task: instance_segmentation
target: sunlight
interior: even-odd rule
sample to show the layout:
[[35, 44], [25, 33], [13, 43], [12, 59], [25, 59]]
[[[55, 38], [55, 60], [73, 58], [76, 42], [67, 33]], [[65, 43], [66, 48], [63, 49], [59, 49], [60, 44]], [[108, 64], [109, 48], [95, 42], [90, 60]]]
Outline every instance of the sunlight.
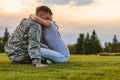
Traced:
[[36, 0], [0, 0], [0, 8], [4, 9], [8, 12], [12, 12], [13, 13], [21, 10], [22, 9], [30, 7], [34, 7], [38, 5], [37, 4]]
[[15, 12], [19, 11], [22, 7], [21, 2], [20, 0], [11, 0], [13, 1], [9, 0], [0, 0], [1, 4], [0, 2], [0, 7], [4, 9], [9, 12]]
[[14, 7], [10, 6], [11, 7], [5, 7], [6, 10], [13, 13], [14, 12], [16, 12], [20, 10], [22, 8], [18, 7]]

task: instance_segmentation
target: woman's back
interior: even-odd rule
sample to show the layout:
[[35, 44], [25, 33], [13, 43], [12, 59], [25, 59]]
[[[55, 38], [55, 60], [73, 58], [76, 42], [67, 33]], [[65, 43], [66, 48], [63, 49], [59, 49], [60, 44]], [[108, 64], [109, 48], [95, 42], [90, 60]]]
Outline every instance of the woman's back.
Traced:
[[43, 31], [43, 37], [45, 41], [45, 42], [48, 46], [49, 48], [62, 54], [66, 56], [67, 57], [69, 57], [69, 51], [67, 47], [59, 35], [55, 27], [55, 23], [52, 21], [50, 21], [51, 25], [51, 27], [49, 28], [45, 28], [44, 26]]

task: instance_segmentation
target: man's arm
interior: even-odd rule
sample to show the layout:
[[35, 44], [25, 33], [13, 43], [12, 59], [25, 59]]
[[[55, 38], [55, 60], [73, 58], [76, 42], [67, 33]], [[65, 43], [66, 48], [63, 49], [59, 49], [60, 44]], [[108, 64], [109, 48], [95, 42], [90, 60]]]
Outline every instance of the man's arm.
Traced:
[[30, 26], [29, 25], [28, 36], [28, 53], [32, 61], [32, 64], [36, 65], [36, 67], [45, 67], [48, 65], [42, 64], [41, 63], [41, 59], [40, 46], [41, 35], [42, 27], [38, 24], [34, 24]]

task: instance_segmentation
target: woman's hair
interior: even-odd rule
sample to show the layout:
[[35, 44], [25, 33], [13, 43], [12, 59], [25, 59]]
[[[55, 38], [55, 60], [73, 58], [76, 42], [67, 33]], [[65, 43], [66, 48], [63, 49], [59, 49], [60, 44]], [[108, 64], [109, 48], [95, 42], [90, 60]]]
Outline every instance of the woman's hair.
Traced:
[[46, 6], [40, 6], [36, 8], [36, 14], [38, 14], [40, 12], [45, 12], [51, 14], [49, 15], [53, 15], [53, 14], [50, 8]]

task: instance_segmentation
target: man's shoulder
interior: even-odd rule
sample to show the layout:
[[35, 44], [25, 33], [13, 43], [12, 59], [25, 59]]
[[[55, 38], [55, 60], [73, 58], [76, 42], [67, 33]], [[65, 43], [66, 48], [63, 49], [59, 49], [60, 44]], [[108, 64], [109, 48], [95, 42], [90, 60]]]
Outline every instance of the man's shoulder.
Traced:
[[31, 26], [36, 26], [41, 27], [41, 25], [28, 18], [29, 19], [24, 20], [22, 23], [22, 25]]
[[22, 25], [28, 25], [29, 26], [35, 24], [35, 22], [34, 22], [30, 19], [26, 19], [22, 21], [21, 24]]

